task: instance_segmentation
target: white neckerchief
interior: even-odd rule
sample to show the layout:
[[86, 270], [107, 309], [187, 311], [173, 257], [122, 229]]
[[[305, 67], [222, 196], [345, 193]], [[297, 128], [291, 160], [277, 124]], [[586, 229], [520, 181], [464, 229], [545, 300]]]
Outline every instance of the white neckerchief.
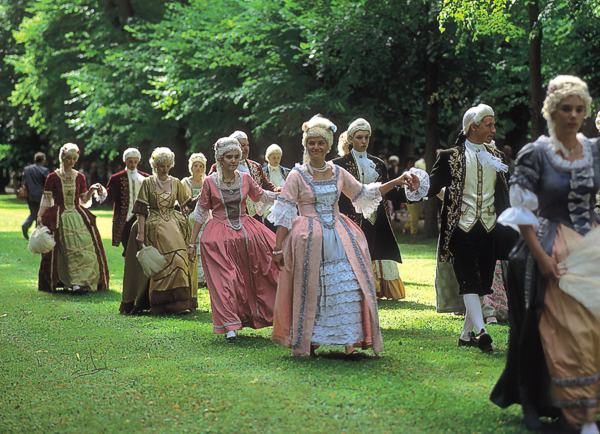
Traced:
[[136, 169], [132, 170], [127, 169], [127, 173], [129, 190], [129, 200], [128, 209], [126, 217], [126, 221], [133, 217], [133, 206], [136, 200], [142, 184], [144, 178]]
[[360, 152], [353, 149], [351, 151], [354, 158], [357, 164], [359, 170], [360, 180], [363, 183], [368, 184], [374, 182], [378, 179], [379, 175], [376, 169], [376, 165], [372, 160], [368, 158], [368, 155], [366, 151]]
[[270, 164], [268, 164], [269, 178], [270, 181], [277, 187], [281, 187], [284, 185], [285, 181], [282, 175], [281, 166], [273, 166]]
[[[476, 144], [471, 142], [467, 139], [465, 142], [465, 146], [471, 151], [475, 153], [480, 164], [484, 167], [488, 167], [492, 168], [497, 172], [502, 172], [506, 173], [508, 170], [508, 166], [502, 162], [500, 158], [493, 156], [486, 148], [484, 144]], [[491, 144], [493, 145], [493, 141]]]

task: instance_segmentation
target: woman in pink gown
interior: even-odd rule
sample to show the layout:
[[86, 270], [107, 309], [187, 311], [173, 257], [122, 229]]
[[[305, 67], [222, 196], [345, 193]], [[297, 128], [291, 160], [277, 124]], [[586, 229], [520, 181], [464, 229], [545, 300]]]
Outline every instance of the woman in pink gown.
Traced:
[[278, 227], [273, 259], [282, 267], [277, 294], [272, 340], [292, 349], [294, 356], [309, 356], [320, 345], [344, 345], [348, 355], [355, 352], [354, 347], [372, 348], [375, 353], [382, 351], [382, 340], [379, 325], [375, 285], [367, 242], [361, 229], [350, 219], [339, 212], [338, 200], [342, 193], [351, 198], [356, 210], [368, 216], [376, 209], [384, 194], [401, 185], [412, 185], [412, 189], [419, 188], [419, 180], [408, 173], [386, 183], [362, 184], [342, 168], [324, 160], [331, 147], [335, 126], [327, 119], [316, 116], [303, 125], [303, 144], [305, 148], [305, 164], [297, 165], [290, 173], [269, 217], [270, 221]]
[[248, 173], [238, 172], [237, 167], [242, 154], [239, 142], [235, 138], [226, 137], [218, 140], [214, 146], [217, 171], [204, 179], [202, 190], [194, 212], [196, 220], [188, 248], [188, 253], [192, 259], [195, 255], [195, 243], [199, 232], [212, 210], [212, 217], [206, 225], [200, 238], [201, 259], [210, 296], [214, 333], [225, 334], [228, 340], [235, 339], [237, 330], [247, 327], [256, 329], [272, 325], [274, 304], [279, 272], [271, 257], [276, 237], [266, 226], [246, 214], [246, 198], [255, 202], [272, 203], [277, 194], [262, 189]]

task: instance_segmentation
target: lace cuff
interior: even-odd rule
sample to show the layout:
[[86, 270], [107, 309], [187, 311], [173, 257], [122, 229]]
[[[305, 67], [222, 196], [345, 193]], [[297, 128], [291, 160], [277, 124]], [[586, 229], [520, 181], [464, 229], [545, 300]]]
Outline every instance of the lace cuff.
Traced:
[[357, 213], [362, 213], [365, 218], [369, 218], [372, 213], [376, 211], [382, 199], [379, 189], [381, 185], [380, 181], [364, 185], [359, 193], [352, 201], [354, 207]]
[[297, 208], [295, 204], [281, 197], [279, 197], [275, 202], [274, 206], [270, 209], [270, 213], [266, 219], [276, 226], [282, 226], [287, 228], [288, 230], [291, 229], [293, 221], [298, 215]]
[[106, 200], [107, 196], [107, 191], [104, 186], [100, 185], [102, 184], [96, 184], [99, 188], [99, 190], [95, 191], [93, 196], [96, 201], [100, 204], [104, 202]]
[[419, 188], [413, 191], [409, 190], [407, 186], [404, 187], [406, 196], [409, 201], [413, 202], [417, 202], [421, 200], [427, 196], [429, 190], [430, 184], [429, 176], [426, 171], [418, 168], [412, 167], [408, 172], [408, 173], [416, 175], [420, 182]]
[[40, 205], [40, 207], [44, 207], [49, 208], [54, 206], [54, 202], [53, 195], [51, 191], [44, 191], [42, 197]]
[[262, 216], [266, 211], [271, 204], [272, 206], [279, 194], [267, 190], [263, 190], [263, 193], [258, 201], [254, 203], [256, 214]]
[[517, 184], [513, 184], [510, 188], [509, 193], [510, 203], [512, 207], [524, 208], [528, 210], [533, 211], [537, 210], [538, 206], [538, 199], [536, 195], [530, 190]]
[[205, 209], [200, 205], [200, 201], [197, 201], [196, 206], [192, 215], [194, 220], [202, 225], [204, 225], [210, 217], [210, 211], [209, 209]]
[[501, 213], [497, 220], [498, 223], [512, 228], [517, 231], [519, 231], [519, 225], [531, 225], [537, 227], [539, 223], [537, 216], [530, 210], [524, 207], [516, 207], [512, 207], [507, 209]]

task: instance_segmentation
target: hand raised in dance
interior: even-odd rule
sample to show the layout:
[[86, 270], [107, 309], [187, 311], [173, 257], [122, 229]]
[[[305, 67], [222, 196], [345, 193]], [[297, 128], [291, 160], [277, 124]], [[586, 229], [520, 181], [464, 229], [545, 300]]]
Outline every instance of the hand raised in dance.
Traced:
[[408, 190], [414, 191], [418, 189], [420, 185], [420, 181], [418, 177], [414, 174], [409, 172], [404, 172], [400, 177], [396, 178], [398, 181], [398, 185], [401, 186], [406, 186], [410, 189]]

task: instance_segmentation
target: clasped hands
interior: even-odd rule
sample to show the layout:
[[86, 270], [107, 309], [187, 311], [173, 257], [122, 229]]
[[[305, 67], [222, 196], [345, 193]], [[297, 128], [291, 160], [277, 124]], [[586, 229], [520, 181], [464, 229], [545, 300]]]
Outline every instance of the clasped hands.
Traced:
[[418, 177], [414, 174], [409, 172], [405, 172], [394, 181], [396, 181], [396, 185], [401, 186], [407, 186], [410, 191], [416, 191], [420, 186], [420, 181]]

